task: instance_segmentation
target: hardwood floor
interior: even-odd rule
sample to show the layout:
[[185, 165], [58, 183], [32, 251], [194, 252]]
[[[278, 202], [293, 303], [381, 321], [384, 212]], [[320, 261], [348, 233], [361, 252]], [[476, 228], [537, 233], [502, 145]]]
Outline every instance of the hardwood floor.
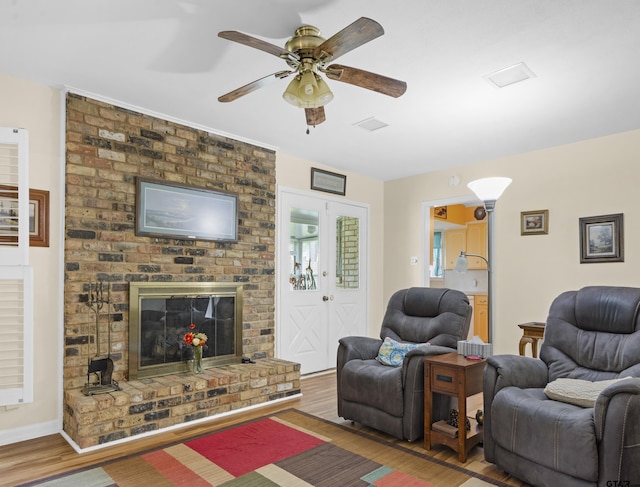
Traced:
[[[159, 434], [118, 445], [106, 447], [96, 451], [79, 454], [58, 434], [0, 447], [0, 486], [11, 486], [91, 465], [186, 439], [216, 429], [266, 415], [284, 409], [295, 408], [333, 422], [361, 430], [388, 440], [400, 443], [404, 446], [456, 465], [460, 465], [467, 469], [504, 482], [515, 487], [523, 487], [527, 485], [509, 477], [484, 460], [481, 446], [474, 447], [469, 454], [467, 462], [462, 465], [457, 459], [457, 454], [445, 446], [435, 446], [431, 451], [424, 451], [422, 440], [413, 443], [401, 442], [381, 433], [343, 419], [337, 416], [335, 372], [302, 379], [302, 397], [198, 424]], [[482, 407], [481, 397], [475, 396], [469, 399], [470, 412]]]

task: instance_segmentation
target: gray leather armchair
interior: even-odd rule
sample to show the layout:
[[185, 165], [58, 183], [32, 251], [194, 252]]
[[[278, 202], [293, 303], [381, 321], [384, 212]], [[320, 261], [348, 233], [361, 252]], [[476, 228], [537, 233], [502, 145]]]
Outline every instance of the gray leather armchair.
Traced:
[[[423, 436], [424, 372], [423, 360], [425, 356], [457, 351], [457, 340], [466, 339], [469, 329], [472, 309], [465, 294], [455, 290], [428, 288], [411, 288], [397, 291], [390, 299], [383, 321], [379, 339], [368, 337], [347, 337], [340, 339], [337, 357], [337, 391], [339, 416], [387, 433], [401, 439], [412, 441]], [[386, 336], [399, 342], [426, 343], [430, 345], [417, 348], [407, 353], [400, 367], [384, 365], [375, 359]], [[448, 417], [449, 398], [444, 396], [435, 397], [436, 421]]]
[[[488, 358], [484, 378], [484, 452], [486, 460], [516, 477], [535, 486], [557, 487], [635, 485], [640, 481], [640, 367], [640, 288], [594, 286], [563, 293], [554, 300], [550, 308], [539, 359], [519, 356], [499, 355]], [[596, 398], [594, 407], [584, 407], [548, 398], [544, 391], [547, 384], [560, 378], [599, 381], [632, 377], [607, 386]]]

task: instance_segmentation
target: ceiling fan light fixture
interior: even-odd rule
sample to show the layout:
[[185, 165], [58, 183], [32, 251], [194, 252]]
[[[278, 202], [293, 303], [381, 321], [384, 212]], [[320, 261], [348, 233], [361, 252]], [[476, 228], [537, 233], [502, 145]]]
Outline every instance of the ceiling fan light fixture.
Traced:
[[284, 60], [290, 69], [265, 76], [219, 97], [220, 102], [230, 102], [257, 90], [276, 80], [293, 75], [294, 79], [288, 85], [282, 96], [287, 103], [299, 108], [304, 108], [307, 125], [312, 126], [322, 123], [326, 120], [324, 106], [333, 100], [333, 94], [319, 73], [323, 73], [327, 78], [370, 90], [396, 98], [402, 95], [407, 90], [405, 82], [360, 69], [339, 65], [324, 65], [384, 34], [384, 30], [378, 22], [366, 17], [361, 17], [327, 39], [321, 38], [319, 29], [309, 25], [300, 26], [282, 48], [258, 38], [233, 30], [218, 32], [219, 37], [260, 50]]
[[297, 75], [289, 84], [283, 94], [283, 99], [293, 106], [301, 108], [318, 108], [328, 103], [333, 99], [333, 95], [328, 86], [320, 76], [310, 71], [307, 71], [301, 75]]

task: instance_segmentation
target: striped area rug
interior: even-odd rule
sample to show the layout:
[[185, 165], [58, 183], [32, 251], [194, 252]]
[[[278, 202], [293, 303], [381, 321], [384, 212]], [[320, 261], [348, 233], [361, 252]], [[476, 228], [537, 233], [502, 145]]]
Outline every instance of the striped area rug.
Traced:
[[277, 486], [306, 487], [310, 486], [331, 487], [366, 486], [381, 487], [481, 487], [494, 485], [508, 487], [505, 483], [433, 458], [428, 455], [347, 427], [330, 422], [296, 410], [292, 409], [169, 446], [119, 459], [94, 467], [26, 484], [24, 486], [96, 487], [181, 486], [266, 487]]

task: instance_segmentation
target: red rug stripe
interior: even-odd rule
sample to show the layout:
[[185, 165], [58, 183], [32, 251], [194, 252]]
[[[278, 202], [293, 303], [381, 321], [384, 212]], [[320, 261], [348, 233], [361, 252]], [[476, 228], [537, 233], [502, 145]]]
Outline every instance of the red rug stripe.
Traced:
[[267, 418], [187, 442], [185, 444], [236, 477], [240, 476], [264, 466], [292, 456], [325, 443], [316, 437], [287, 426], [279, 422]]
[[176, 485], [187, 485], [191, 487], [210, 487], [211, 484], [202, 478], [186, 466], [181, 463], [163, 450], [142, 455], [145, 461], [154, 467], [166, 478]]

